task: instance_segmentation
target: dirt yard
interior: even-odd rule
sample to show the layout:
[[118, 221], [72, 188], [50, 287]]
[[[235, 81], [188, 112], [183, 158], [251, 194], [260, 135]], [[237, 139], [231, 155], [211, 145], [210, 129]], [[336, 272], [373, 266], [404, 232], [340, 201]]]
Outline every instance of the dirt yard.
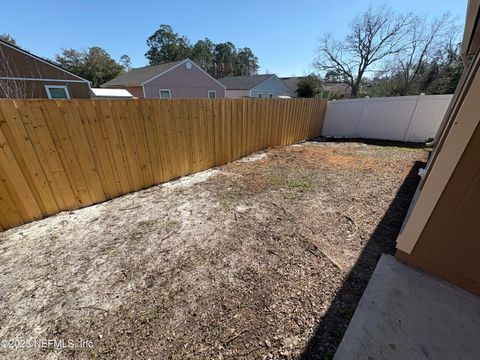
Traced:
[[307, 142], [299, 145], [275, 148], [224, 166], [83, 209], [64, 213], [0, 233], [0, 358], [17, 359], [101, 358], [117, 359], [328, 359], [332, 357], [358, 301], [381, 253], [393, 253], [395, 240], [419, 178], [416, 173], [427, 157], [425, 149], [372, 145], [350, 142]]

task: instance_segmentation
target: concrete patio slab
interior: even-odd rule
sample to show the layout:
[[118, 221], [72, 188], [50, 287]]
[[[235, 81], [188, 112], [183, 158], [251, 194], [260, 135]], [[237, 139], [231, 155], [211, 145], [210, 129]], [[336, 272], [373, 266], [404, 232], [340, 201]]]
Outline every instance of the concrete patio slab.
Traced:
[[439, 359], [480, 359], [480, 298], [475, 296], [427, 274], [405, 265], [389, 255], [383, 255], [380, 260], [356, 310], [334, 358], [335, 360], [356, 359]]

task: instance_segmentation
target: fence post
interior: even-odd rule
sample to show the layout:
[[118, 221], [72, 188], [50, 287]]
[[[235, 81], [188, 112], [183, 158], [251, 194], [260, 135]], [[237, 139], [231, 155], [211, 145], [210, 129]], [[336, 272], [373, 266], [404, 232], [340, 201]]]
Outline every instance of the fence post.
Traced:
[[422, 94], [417, 97], [417, 100], [414, 107], [408, 123], [407, 127], [403, 136], [403, 142], [407, 141], [406, 140], [407, 135], [409, 130], [415, 113], [417, 108], [418, 102], [419, 104], [420, 98], [424, 95]]
[[359, 118], [356, 129], [355, 136], [357, 139], [359, 136], [359, 129], [360, 129], [363, 118], [363, 116], [365, 104], [369, 102], [371, 98], [367, 97], [363, 99], [362, 100], [362, 105], [361, 109], [359, 113]]

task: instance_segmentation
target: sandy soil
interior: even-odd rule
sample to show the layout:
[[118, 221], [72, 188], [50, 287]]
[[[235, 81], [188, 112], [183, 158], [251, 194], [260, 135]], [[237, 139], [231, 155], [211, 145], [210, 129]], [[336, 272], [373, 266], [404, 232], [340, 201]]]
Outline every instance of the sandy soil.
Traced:
[[[17, 339], [17, 350], [2, 342], [0, 357], [12, 359], [48, 358], [169, 359], [224, 359], [331, 358], [381, 252], [393, 252], [395, 239], [418, 180], [415, 173], [428, 154], [422, 149], [335, 142], [307, 142], [299, 145], [275, 148], [224, 166], [83, 209], [64, 213], [0, 233], [0, 340]], [[80, 348], [80, 339], [89, 341], [89, 347]], [[56, 343], [39, 341], [55, 339]], [[25, 340], [38, 342], [35, 346]]]

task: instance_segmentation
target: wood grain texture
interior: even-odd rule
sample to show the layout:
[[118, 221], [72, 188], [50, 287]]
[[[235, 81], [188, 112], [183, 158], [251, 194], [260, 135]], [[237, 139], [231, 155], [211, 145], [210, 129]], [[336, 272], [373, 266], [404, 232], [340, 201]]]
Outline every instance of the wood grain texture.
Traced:
[[327, 104], [325, 100], [316, 99], [183, 99], [174, 100], [0, 100], [0, 231], [65, 210], [75, 209], [104, 201], [134, 191], [236, 160], [253, 152], [275, 146], [291, 144], [321, 135]]

